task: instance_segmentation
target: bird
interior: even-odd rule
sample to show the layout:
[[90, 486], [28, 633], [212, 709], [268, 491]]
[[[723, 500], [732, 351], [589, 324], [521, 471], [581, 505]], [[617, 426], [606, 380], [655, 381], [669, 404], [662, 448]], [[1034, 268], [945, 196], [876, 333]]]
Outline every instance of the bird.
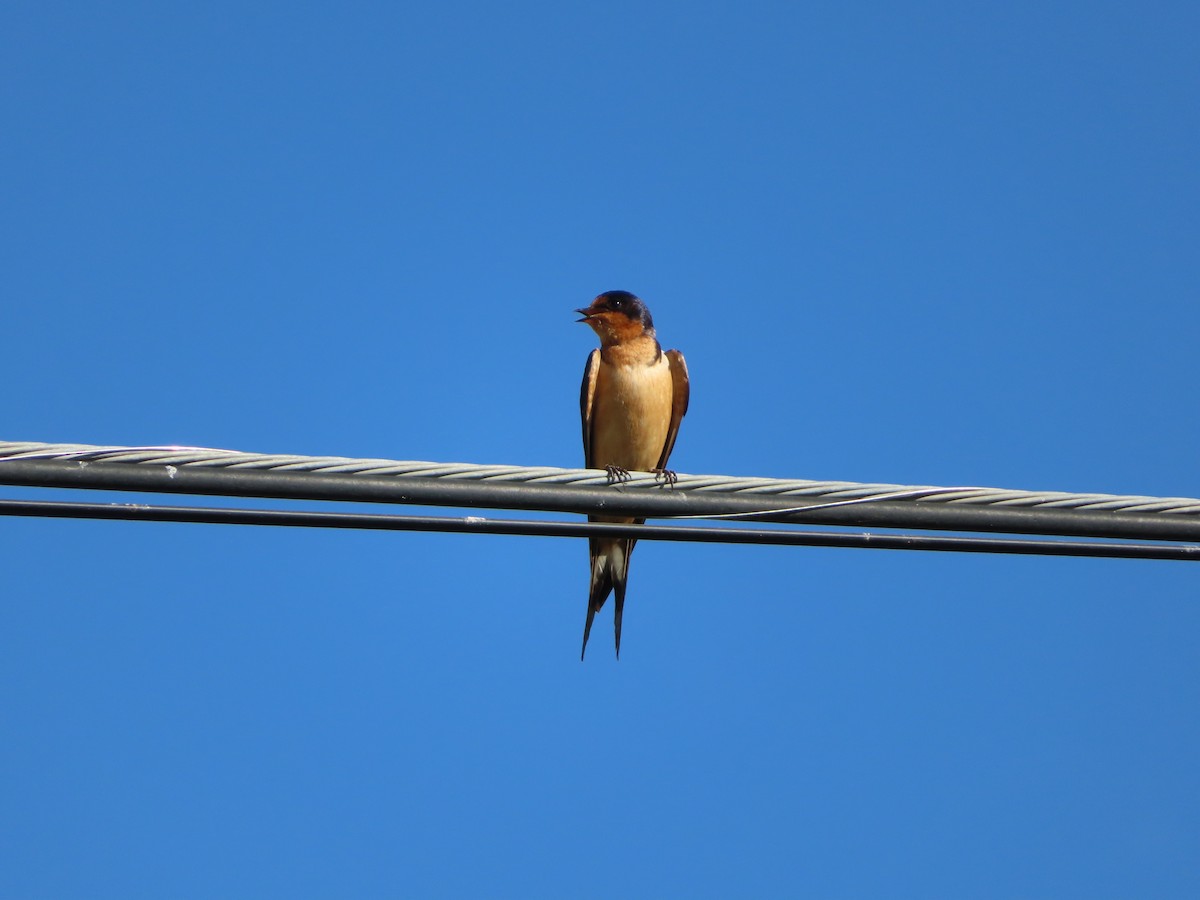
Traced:
[[[599, 338], [601, 347], [589, 353], [581, 386], [580, 403], [585, 467], [606, 469], [610, 483], [628, 478], [628, 470], [655, 471], [668, 484], [675, 483], [675, 474], [666, 467], [689, 402], [689, 378], [684, 356], [677, 350], [663, 351], [658, 341], [650, 311], [642, 300], [628, 291], [614, 290], [599, 294], [589, 306], [576, 310]], [[590, 578], [588, 603], [581, 655], [583, 660], [595, 614], [602, 608], [609, 595], [615, 593], [614, 620], [616, 656], [619, 660], [623, 611], [630, 555], [636, 542], [629, 538], [589, 538]], [[642, 518], [589, 515], [589, 521], [642, 524]]]

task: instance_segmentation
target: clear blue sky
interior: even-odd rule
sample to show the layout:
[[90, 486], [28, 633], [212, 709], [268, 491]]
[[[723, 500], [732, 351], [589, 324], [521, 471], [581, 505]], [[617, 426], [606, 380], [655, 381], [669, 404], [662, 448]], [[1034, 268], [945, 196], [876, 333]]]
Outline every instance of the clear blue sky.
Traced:
[[[577, 386], [593, 337], [570, 311], [604, 289], [631, 289], [649, 302], [664, 343], [687, 353], [694, 393], [672, 464], [682, 472], [1200, 496], [1196, 384], [1200, 326], [1200, 8], [1194, 3], [836, 3], [52, 4], [17, 0], [0, 12], [0, 339], [5, 350], [0, 439], [230, 447], [251, 451], [578, 466]], [[579, 541], [5, 519], [0, 522], [0, 889], [2, 897], [1197, 897], [1200, 893], [1200, 569], [1181, 563], [646, 544], [634, 559], [621, 662], [612, 660], [608, 609], [586, 663], [578, 661], [588, 553]]]

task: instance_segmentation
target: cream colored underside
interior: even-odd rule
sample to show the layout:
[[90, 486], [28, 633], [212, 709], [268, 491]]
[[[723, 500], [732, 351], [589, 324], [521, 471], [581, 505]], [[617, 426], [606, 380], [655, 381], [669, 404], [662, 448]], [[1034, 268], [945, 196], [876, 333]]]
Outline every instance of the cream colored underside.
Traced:
[[649, 470], [657, 465], [665, 443], [671, 419], [673, 391], [672, 375], [666, 356], [662, 354], [654, 365], [613, 366], [602, 360], [599, 367], [593, 405], [592, 456], [590, 463], [593, 467], [618, 466], [631, 470]]

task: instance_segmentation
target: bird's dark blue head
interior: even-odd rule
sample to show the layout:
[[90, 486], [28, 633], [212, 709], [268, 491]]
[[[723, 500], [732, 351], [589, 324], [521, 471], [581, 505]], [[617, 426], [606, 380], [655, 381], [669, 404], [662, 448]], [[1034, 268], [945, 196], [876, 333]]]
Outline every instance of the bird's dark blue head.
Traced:
[[652, 332], [654, 327], [650, 312], [642, 300], [630, 292], [621, 290], [615, 290], [602, 293], [596, 297], [588, 308], [576, 310], [585, 317], [579, 321], [586, 321], [599, 317], [607, 319], [622, 317], [639, 324], [646, 331]]

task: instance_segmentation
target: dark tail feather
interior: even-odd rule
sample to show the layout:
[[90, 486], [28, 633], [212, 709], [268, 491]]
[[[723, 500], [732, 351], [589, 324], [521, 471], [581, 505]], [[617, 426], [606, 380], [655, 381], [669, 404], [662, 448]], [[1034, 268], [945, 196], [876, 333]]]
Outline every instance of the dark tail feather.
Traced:
[[619, 660], [622, 619], [629, 560], [635, 541], [602, 541], [593, 539], [590, 546], [591, 554], [591, 579], [588, 608], [580, 659], [583, 660], [595, 613], [602, 608], [609, 595], [615, 591], [616, 597], [614, 615], [614, 626], [616, 653]]
[[595, 610], [589, 602], [586, 619], [581, 652], [581, 661], [583, 661], [586, 651], [586, 647], [590, 633], [595, 612]]
[[636, 541], [628, 540], [623, 543], [623, 552], [621, 556], [621, 565], [610, 574], [615, 594], [614, 609], [614, 633], [616, 657], [619, 661], [623, 611], [630, 557]]
[[586, 648], [595, 614], [602, 608], [613, 588], [612, 572], [608, 564], [600, 559], [604, 554], [604, 549], [600, 542], [593, 539], [590, 543], [591, 575], [587, 613], [581, 653], [581, 661], [585, 658]]
[[614, 627], [616, 658], [619, 660], [621, 637], [623, 609], [625, 598], [625, 591], [626, 585], [625, 578], [622, 577], [614, 584], [615, 590]]

